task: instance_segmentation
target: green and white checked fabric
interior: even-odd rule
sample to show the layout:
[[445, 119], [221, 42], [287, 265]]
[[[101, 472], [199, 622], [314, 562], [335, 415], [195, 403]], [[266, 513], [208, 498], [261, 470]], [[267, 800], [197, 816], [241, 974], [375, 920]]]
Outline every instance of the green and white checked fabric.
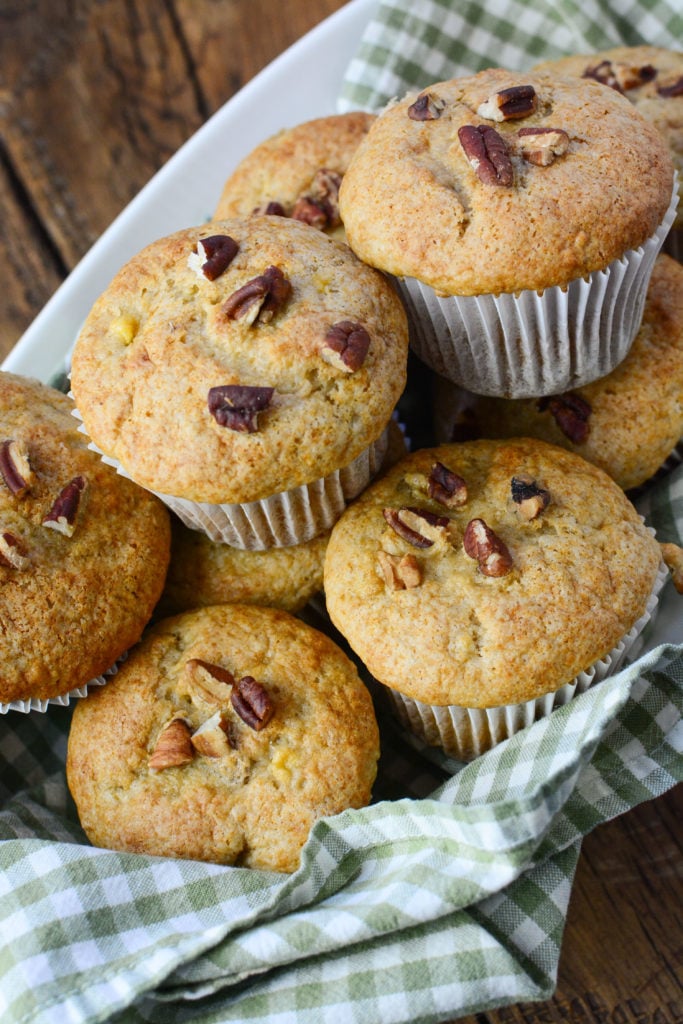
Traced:
[[[378, 704], [382, 742], [380, 770], [372, 806], [321, 821], [310, 835], [298, 873], [289, 876], [93, 849], [87, 844], [66, 786], [64, 763], [71, 708], [50, 707], [47, 713], [0, 715], [0, 1020], [5, 1024], [168, 1024], [266, 1021], [270, 1024], [428, 1024], [510, 1003], [550, 997], [554, 988], [564, 923], [582, 836], [601, 823], [667, 791], [683, 776], [683, 643], [657, 646], [626, 669], [465, 767], [410, 742]], [[521, 68], [549, 54], [642, 40], [673, 46], [683, 37], [683, 21], [678, 0], [621, 3], [618, 18], [602, 2], [551, 2], [398, 0], [379, 4], [348, 73], [339, 105], [374, 109], [406, 89], [496, 62]], [[661, 539], [683, 543], [683, 465], [643, 493], [638, 505]]]

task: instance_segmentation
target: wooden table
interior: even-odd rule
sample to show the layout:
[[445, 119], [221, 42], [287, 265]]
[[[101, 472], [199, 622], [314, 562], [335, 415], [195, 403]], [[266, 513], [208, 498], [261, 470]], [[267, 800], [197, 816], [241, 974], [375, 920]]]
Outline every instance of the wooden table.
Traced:
[[[1, 0], [0, 5], [0, 103], [3, 125], [0, 171], [0, 255], [2, 270], [0, 309], [0, 358], [5, 356], [59, 284], [128, 201], [207, 117], [275, 56], [343, 3], [338, 0], [147, 0], [32, 0]], [[595, 830], [584, 842], [566, 927], [556, 996], [549, 1002], [519, 1005], [466, 1018], [467, 1024], [573, 1021], [606, 1024], [680, 1024], [683, 1020], [683, 872], [682, 839], [683, 801], [680, 787]]]

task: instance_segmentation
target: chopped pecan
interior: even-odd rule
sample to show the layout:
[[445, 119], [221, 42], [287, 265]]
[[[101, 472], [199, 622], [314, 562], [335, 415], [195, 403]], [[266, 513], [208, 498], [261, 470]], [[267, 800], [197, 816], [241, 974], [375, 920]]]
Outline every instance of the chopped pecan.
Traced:
[[419, 548], [432, 547], [438, 534], [434, 534], [434, 530], [446, 530], [450, 525], [450, 520], [446, 517], [436, 515], [428, 510], [412, 507], [403, 507], [398, 509], [390, 508], [384, 508], [383, 513], [385, 520], [397, 535], [412, 545]]
[[450, 470], [440, 462], [437, 461], [432, 468], [428, 480], [428, 494], [432, 499], [449, 508], [457, 508], [466, 503], [468, 495], [466, 482], [462, 477]]
[[521, 85], [504, 89], [492, 95], [477, 108], [477, 115], [498, 122], [523, 118], [535, 112], [538, 102], [536, 92], [532, 85]]
[[42, 522], [42, 526], [54, 529], [68, 537], [72, 536], [75, 529], [77, 515], [82, 495], [86, 487], [86, 479], [82, 476], [77, 476], [68, 483], [61, 491], [55, 500], [50, 510]]
[[587, 439], [589, 432], [589, 419], [592, 409], [589, 403], [577, 394], [569, 392], [564, 394], [540, 399], [537, 404], [539, 411], [548, 409], [561, 430], [569, 440], [576, 444], [584, 443]]
[[618, 91], [621, 92], [622, 90], [615, 72], [614, 64], [606, 59], [593, 66], [589, 65], [585, 69], [581, 77], [593, 79]]
[[228, 267], [238, 252], [238, 243], [229, 235], [216, 234], [199, 239], [196, 250], [196, 260], [191, 263], [194, 269], [198, 265], [201, 272], [208, 280], [212, 281], [218, 278]]
[[664, 98], [671, 98], [683, 95], [683, 76], [680, 76], [677, 80], [667, 84], [657, 84], [657, 94]]
[[14, 569], [21, 570], [27, 569], [30, 563], [30, 559], [24, 554], [22, 544], [19, 538], [9, 531], [5, 531], [0, 534], [0, 564]]
[[208, 393], [208, 407], [218, 424], [239, 432], [247, 432], [252, 433], [258, 430], [258, 413], [268, 408], [271, 403], [275, 388], [240, 385], [222, 385], [211, 388]]
[[234, 320], [244, 320], [249, 326], [257, 320], [262, 323], [267, 323], [283, 308], [291, 294], [291, 283], [279, 267], [269, 266], [263, 274], [253, 278], [238, 289], [224, 302], [223, 309], [225, 315]]
[[505, 141], [496, 130], [488, 126], [465, 125], [459, 128], [458, 137], [467, 158], [479, 178], [484, 184], [508, 187], [513, 184], [513, 168]]
[[263, 728], [271, 718], [274, 712], [274, 705], [264, 686], [251, 676], [245, 676], [239, 680], [233, 688], [231, 696], [231, 703], [237, 714], [248, 726], [257, 731]]
[[672, 580], [675, 588], [679, 593], [683, 594], [683, 548], [673, 543], [665, 542], [660, 545], [662, 554], [662, 558], [672, 574]]
[[564, 130], [547, 127], [525, 127], [518, 130], [519, 146], [520, 152], [525, 160], [537, 166], [548, 166], [559, 156], [563, 155], [567, 152], [569, 145], [569, 136]]
[[441, 98], [430, 92], [423, 92], [417, 98], [408, 108], [407, 112], [410, 119], [417, 121], [425, 121], [438, 119], [445, 107], [445, 101]]
[[402, 556], [393, 555], [379, 549], [377, 558], [380, 569], [387, 585], [391, 590], [411, 589], [420, 585], [422, 581], [422, 573], [418, 562], [415, 556], [409, 553]]
[[185, 667], [188, 678], [190, 695], [208, 704], [219, 707], [227, 705], [234, 682], [234, 677], [230, 671], [218, 665], [196, 658], [188, 659]]
[[291, 217], [321, 231], [327, 227], [328, 223], [328, 219], [327, 214], [323, 208], [316, 200], [309, 196], [302, 196], [297, 199], [292, 210]]
[[582, 77], [594, 79], [620, 92], [624, 92], [639, 87], [655, 78], [658, 71], [651, 65], [636, 66], [621, 62], [613, 62], [606, 59], [594, 66], [588, 66], [583, 73]]
[[34, 479], [34, 475], [30, 464], [28, 452], [24, 444], [20, 440], [8, 439], [3, 441], [0, 447], [0, 472], [9, 490], [17, 497], [22, 497], [29, 489]]
[[342, 321], [334, 324], [329, 328], [325, 336], [325, 344], [322, 350], [323, 357], [348, 372], [356, 371], [361, 367], [366, 357], [370, 343], [370, 338], [368, 333], [362, 325], [351, 321]]
[[229, 752], [231, 745], [227, 731], [228, 727], [224, 722], [220, 709], [202, 724], [191, 736], [190, 740], [195, 750], [201, 755], [214, 758], [224, 756]]
[[308, 192], [299, 196], [295, 203], [291, 214], [292, 218], [302, 221], [320, 230], [332, 229], [340, 224], [339, 207], [338, 197], [342, 179], [341, 175], [326, 168], [321, 168], [316, 172]]
[[155, 770], [161, 770], [190, 763], [195, 755], [191, 740], [191, 728], [185, 719], [181, 717], [173, 717], [163, 728], [158, 737], [152, 754], [148, 760], [148, 767]]
[[549, 491], [539, 486], [532, 477], [525, 475], [511, 477], [511, 493], [512, 499], [515, 503], [522, 518], [528, 521], [534, 519], [546, 509], [550, 503], [551, 496]]
[[271, 200], [264, 204], [255, 207], [251, 214], [255, 215], [287, 216], [283, 205], [278, 201]]
[[511, 571], [513, 563], [512, 557], [506, 545], [486, 523], [482, 518], [476, 518], [469, 521], [466, 527], [463, 538], [463, 547], [467, 555], [478, 562], [479, 569], [484, 575], [495, 578], [505, 576]]

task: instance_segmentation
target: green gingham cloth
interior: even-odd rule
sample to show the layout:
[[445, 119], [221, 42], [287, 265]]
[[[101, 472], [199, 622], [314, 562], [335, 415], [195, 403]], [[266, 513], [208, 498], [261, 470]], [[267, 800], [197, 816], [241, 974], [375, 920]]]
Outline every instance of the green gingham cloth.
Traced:
[[[582, 836], [601, 823], [669, 790], [683, 775], [683, 643], [651, 647], [638, 661], [465, 767], [409, 740], [377, 701], [383, 753], [372, 805], [320, 821], [313, 830], [294, 876], [93, 849], [86, 841], [65, 783], [64, 762], [71, 708], [0, 716], [0, 1020], [5, 1024], [64, 1024], [109, 1021], [119, 1024], [217, 1024], [229, 1021], [266, 1021], [270, 1024], [427, 1024], [515, 1002], [548, 998], [554, 989], [562, 936]], [[670, 46], [683, 36], [679, 2], [622, 2], [618, 18], [596, 3], [550, 0], [533, 3], [443, 3], [404, 0], [378, 6], [348, 71], [339, 105], [377, 109], [394, 94], [494, 62], [521, 67], [552, 54], [643, 40]], [[639, 498], [639, 507], [660, 538], [683, 544], [683, 470], [680, 465]]]

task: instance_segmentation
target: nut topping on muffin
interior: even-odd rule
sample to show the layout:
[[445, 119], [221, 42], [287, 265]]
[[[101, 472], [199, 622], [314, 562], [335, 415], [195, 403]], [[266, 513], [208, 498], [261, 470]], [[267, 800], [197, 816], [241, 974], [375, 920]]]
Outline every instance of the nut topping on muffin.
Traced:
[[477, 114], [482, 117], [499, 122], [526, 117], [537, 110], [538, 100], [534, 87], [530, 85], [520, 85], [501, 90], [493, 94], [477, 108]]
[[492, 185], [508, 187], [513, 184], [513, 168], [505, 141], [496, 130], [488, 126], [463, 125], [458, 129], [458, 136], [466, 156], [482, 183]]
[[476, 518], [469, 521], [465, 529], [463, 537], [463, 547], [467, 555], [478, 562], [479, 569], [484, 575], [495, 578], [505, 576], [511, 571], [513, 564], [512, 557], [506, 545], [488, 525], [482, 518]]
[[538, 403], [539, 412], [548, 409], [564, 434], [574, 443], [579, 444], [585, 442], [589, 433], [589, 418], [592, 411], [590, 404], [583, 398], [577, 394], [571, 393], [540, 399]]
[[519, 512], [523, 519], [532, 520], [538, 517], [550, 504], [551, 496], [549, 491], [539, 486], [536, 481], [526, 475], [512, 476], [511, 485], [511, 493], [512, 499], [518, 507]]
[[229, 671], [221, 666], [196, 658], [188, 659], [186, 666], [189, 694], [192, 699], [196, 698], [200, 701], [216, 707], [224, 706], [230, 696], [231, 688], [234, 684], [234, 677]]
[[148, 761], [148, 767], [157, 770], [164, 770], [171, 767], [182, 766], [191, 762], [194, 756], [194, 751], [191, 741], [191, 729], [187, 722], [182, 717], [173, 717], [163, 728], [158, 737], [153, 751]]
[[436, 461], [427, 480], [429, 497], [449, 508], [457, 508], [466, 503], [468, 494], [466, 482], [462, 477], [448, 469], [443, 463]]
[[569, 146], [569, 136], [562, 128], [540, 127], [523, 127], [517, 133], [520, 140], [519, 148], [523, 158], [536, 166], [549, 166], [557, 157], [565, 154]]
[[275, 388], [241, 385], [223, 385], [210, 388], [208, 395], [208, 407], [218, 424], [239, 432], [256, 432], [258, 428], [257, 419], [259, 413], [270, 406]]
[[650, 64], [638, 67], [625, 63], [606, 59], [595, 65], [586, 67], [582, 77], [595, 79], [601, 83], [621, 92], [636, 88], [655, 78], [658, 71]]
[[323, 357], [348, 372], [353, 372], [361, 367], [366, 358], [370, 343], [370, 338], [368, 333], [362, 325], [351, 321], [341, 321], [332, 325], [327, 332], [325, 338], [325, 346], [322, 350]]
[[85, 478], [79, 475], [71, 480], [59, 493], [50, 510], [42, 522], [42, 526], [54, 529], [68, 537], [72, 536], [74, 532], [82, 495], [87, 485]]
[[420, 585], [422, 581], [422, 574], [419, 564], [415, 555], [409, 553], [402, 556], [393, 555], [380, 549], [377, 554], [377, 559], [381, 573], [388, 587], [392, 590], [412, 589]]
[[667, 85], [657, 85], [657, 91], [658, 95], [664, 98], [673, 98], [683, 95], [683, 76], [680, 76], [679, 78]]
[[231, 694], [231, 702], [234, 709], [239, 716], [248, 726], [256, 731], [260, 731], [271, 719], [275, 710], [274, 705], [265, 687], [251, 676], [245, 676], [236, 682]]
[[413, 104], [410, 105], [407, 112], [410, 119], [417, 121], [437, 120], [445, 107], [445, 102], [433, 93], [426, 92], [419, 95]]
[[200, 276], [202, 275], [210, 281], [216, 280], [228, 267], [238, 252], [239, 247], [237, 242], [229, 235], [216, 234], [198, 240], [196, 248], [191, 254], [188, 260], [188, 266]]
[[422, 548], [431, 547], [444, 533], [450, 527], [450, 520], [446, 517], [436, 515], [428, 510], [411, 507], [396, 508], [383, 508], [383, 514], [386, 521], [396, 534], [415, 547]]
[[20, 440], [6, 439], [0, 447], [0, 472], [7, 486], [13, 495], [17, 497], [22, 497], [27, 493], [34, 478], [30, 463], [28, 451]]
[[19, 538], [14, 534], [9, 531], [0, 532], [0, 564], [17, 570], [23, 570], [27, 569], [30, 563], [30, 559], [23, 553], [23, 547]]
[[264, 273], [251, 279], [233, 293], [224, 303], [223, 312], [232, 320], [244, 320], [250, 326], [256, 321], [267, 323], [283, 308], [291, 294], [291, 284], [280, 268], [270, 265]]

